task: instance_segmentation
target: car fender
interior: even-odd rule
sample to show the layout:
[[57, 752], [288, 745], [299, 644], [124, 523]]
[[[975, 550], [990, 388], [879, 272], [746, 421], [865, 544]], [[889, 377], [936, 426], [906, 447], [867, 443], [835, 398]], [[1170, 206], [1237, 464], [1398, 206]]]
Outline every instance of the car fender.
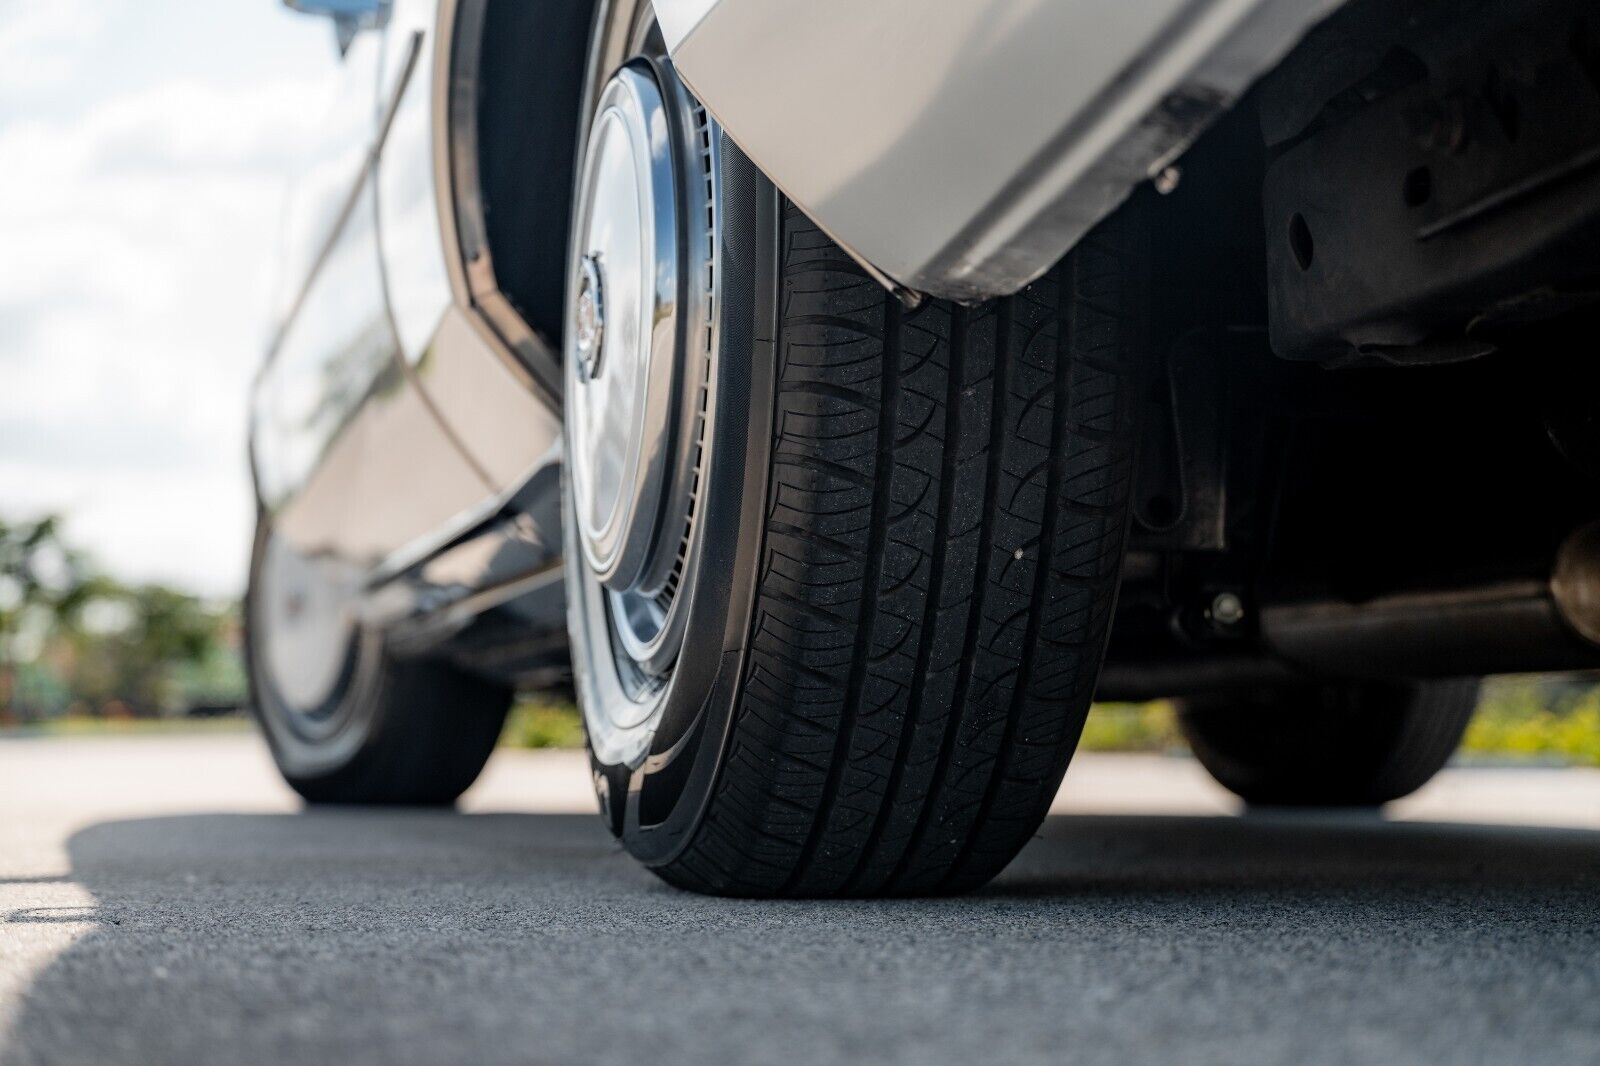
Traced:
[[915, 292], [969, 301], [1013, 292], [1041, 274], [1142, 182], [1162, 173], [1194, 139], [1340, 0], [1145, 0], [1117, 5], [1091, 0], [813, 0], [657, 0], [656, 10], [679, 73], [748, 156], [828, 233], [887, 283]]

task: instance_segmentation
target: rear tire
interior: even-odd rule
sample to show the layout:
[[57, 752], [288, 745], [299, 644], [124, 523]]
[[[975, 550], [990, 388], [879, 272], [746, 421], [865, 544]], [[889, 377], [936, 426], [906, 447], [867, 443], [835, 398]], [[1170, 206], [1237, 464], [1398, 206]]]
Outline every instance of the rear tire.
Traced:
[[1475, 678], [1415, 683], [1344, 683], [1190, 699], [1179, 706], [1178, 723], [1197, 759], [1219, 783], [1253, 805], [1311, 807], [1376, 806], [1412, 793], [1435, 775], [1455, 751], [1475, 709], [1479, 685]]
[[[246, 600], [244, 632], [252, 711], [262, 728], [278, 768], [291, 788], [312, 803], [404, 805], [450, 805], [474, 781], [494, 748], [511, 702], [511, 690], [438, 661], [393, 658], [378, 636], [354, 626], [331, 652], [336, 657], [326, 690], [310, 698], [298, 692], [296, 657], [275, 653], [270, 644], [283, 625], [283, 613], [272, 602], [287, 596], [316, 602], [318, 589], [284, 589], [268, 565], [269, 550], [276, 558], [291, 550], [273, 542], [269, 520], [259, 521]], [[298, 582], [316, 582], [321, 573], [314, 565], [297, 567]]]

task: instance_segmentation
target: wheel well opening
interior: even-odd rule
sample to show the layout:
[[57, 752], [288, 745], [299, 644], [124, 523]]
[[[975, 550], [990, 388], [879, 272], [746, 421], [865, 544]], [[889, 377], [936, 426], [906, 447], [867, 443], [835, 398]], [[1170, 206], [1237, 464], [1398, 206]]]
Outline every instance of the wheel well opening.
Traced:
[[477, 130], [476, 158], [484, 237], [493, 263], [497, 287], [533, 331], [559, 352], [562, 341], [565, 277], [582, 88], [594, 3], [530, 4], [516, 0], [474, 0], [482, 6], [477, 52], [475, 118]]

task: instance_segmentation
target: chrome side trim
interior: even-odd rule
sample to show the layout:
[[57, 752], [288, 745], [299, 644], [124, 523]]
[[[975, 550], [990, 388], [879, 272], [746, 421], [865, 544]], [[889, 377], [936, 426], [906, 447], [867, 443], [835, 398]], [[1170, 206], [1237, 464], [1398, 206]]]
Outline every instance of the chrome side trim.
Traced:
[[[422, 656], [431, 654], [487, 611], [523, 597], [543, 593], [559, 600], [564, 577], [562, 563], [556, 563], [552, 567], [464, 593], [460, 597], [437, 606], [430, 606], [425, 595], [407, 601], [395, 620], [383, 629], [386, 646], [392, 653], [402, 656]], [[419, 586], [419, 591], [426, 592], [426, 586]]]
[[435, 73], [436, 188], [440, 199], [438, 209], [456, 303], [468, 312], [479, 332], [523, 385], [536, 393], [553, 411], [561, 408], [562, 372], [551, 342], [533, 331], [498, 287], [488, 244], [478, 173], [477, 87], [481, 37], [488, 0], [440, 0]]
[[433, 99], [431, 103], [436, 208], [452, 291], [458, 304], [467, 305], [469, 298], [455, 208], [456, 196], [450, 132], [451, 105], [455, 95], [452, 83], [455, 73], [454, 59], [460, 14], [458, 0], [439, 0], [433, 59]]

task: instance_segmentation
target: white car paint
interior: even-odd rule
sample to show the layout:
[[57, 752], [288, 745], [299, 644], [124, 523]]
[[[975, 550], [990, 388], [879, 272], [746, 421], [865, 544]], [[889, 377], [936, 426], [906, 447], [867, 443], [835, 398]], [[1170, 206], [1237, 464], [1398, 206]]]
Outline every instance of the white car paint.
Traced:
[[969, 300], [1011, 292], [1039, 275], [1141, 182], [1161, 171], [1260, 74], [1272, 66], [1337, 0], [972, 0], [657, 0], [656, 9], [679, 72], [740, 147], [790, 197], [856, 256], [910, 290]]

